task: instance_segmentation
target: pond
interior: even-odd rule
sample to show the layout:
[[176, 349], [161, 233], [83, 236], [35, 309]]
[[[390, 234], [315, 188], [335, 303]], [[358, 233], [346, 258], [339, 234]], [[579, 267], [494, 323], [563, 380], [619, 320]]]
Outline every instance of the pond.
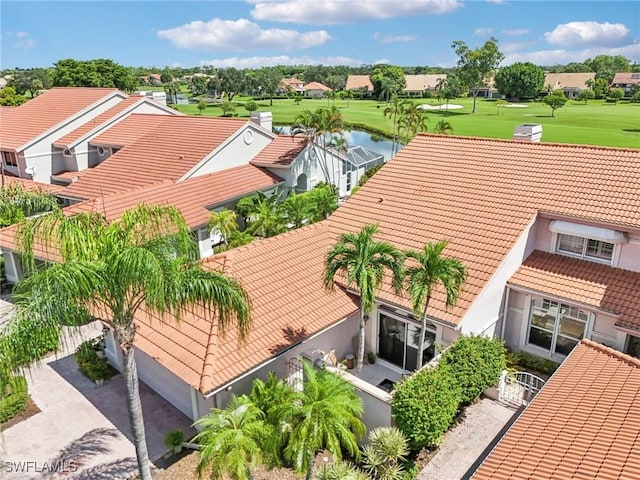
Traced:
[[[359, 145], [375, 152], [383, 155], [385, 160], [389, 160], [392, 156], [393, 146], [393, 142], [385, 138], [364, 131], [356, 130], [345, 130], [343, 133], [345, 140], [348, 146], [355, 146]], [[290, 134], [290, 126], [276, 126], [277, 129], [284, 134]], [[398, 149], [403, 145], [399, 145], [395, 148]]]
[[184, 105], [190, 103], [189, 98], [183, 93], [178, 93], [176, 96], [176, 104]]

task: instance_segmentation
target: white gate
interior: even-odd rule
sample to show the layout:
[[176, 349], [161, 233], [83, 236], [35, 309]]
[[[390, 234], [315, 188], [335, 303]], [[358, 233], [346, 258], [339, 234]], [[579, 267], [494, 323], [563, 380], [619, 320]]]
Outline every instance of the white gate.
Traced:
[[528, 372], [521, 372], [509, 373], [505, 371], [501, 376], [498, 387], [499, 400], [506, 403], [518, 406], [527, 405], [531, 402], [537, 393], [541, 390], [545, 383], [543, 379]]

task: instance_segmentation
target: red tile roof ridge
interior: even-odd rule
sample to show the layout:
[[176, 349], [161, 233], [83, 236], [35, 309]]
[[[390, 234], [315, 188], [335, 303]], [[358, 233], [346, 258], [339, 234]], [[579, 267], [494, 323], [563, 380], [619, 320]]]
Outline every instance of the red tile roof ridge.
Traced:
[[214, 341], [218, 334], [218, 322], [213, 320], [210, 323], [210, 329], [207, 341], [207, 345], [203, 361], [203, 365], [200, 377], [199, 392], [206, 392], [210, 390], [213, 380], [213, 376], [215, 372], [215, 362], [216, 352], [218, 348], [218, 342]]
[[487, 143], [493, 143], [498, 142], [512, 144], [520, 144], [530, 146], [533, 148], [556, 147], [588, 149], [610, 151], [618, 151], [636, 153], [640, 153], [640, 149], [629, 147], [618, 147], [597, 145], [551, 142], [527, 142], [511, 139], [513, 138], [498, 138], [473, 136], [451, 135], [444, 135], [427, 132], [420, 132], [417, 136], [439, 138], [445, 140], [481, 141]]
[[585, 338], [581, 340], [581, 344], [593, 349], [597, 350], [608, 355], [618, 359], [632, 366], [640, 368], [640, 359], [624, 353], [612, 348]]

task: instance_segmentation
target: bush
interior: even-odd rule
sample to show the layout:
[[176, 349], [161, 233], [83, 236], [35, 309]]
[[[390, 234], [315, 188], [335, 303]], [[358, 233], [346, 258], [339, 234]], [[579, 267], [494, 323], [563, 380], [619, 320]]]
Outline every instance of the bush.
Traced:
[[178, 447], [181, 447], [184, 441], [184, 433], [182, 429], [178, 428], [173, 430], [169, 431], [165, 438], [165, 444], [167, 448], [174, 449]]
[[443, 434], [447, 431], [455, 416], [461, 401], [462, 390], [459, 384], [451, 375], [448, 369], [437, 368], [421, 370], [400, 383], [397, 387], [392, 399], [392, 405], [393, 417], [399, 429], [408, 437], [412, 449], [419, 449], [426, 446], [437, 446], [441, 442]]
[[512, 369], [531, 371], [537, 373], [548, 375], [552, 375], [559, 366], [560, 364], [553, 361], [536, 356], [522, 351], [510, 352], [506, 354], [506, 362], [508, 367]]
[[84, 341], [77, 349], [75, 353], [75, 359], [80, 370], [85, 376], [94, 381], [107, 379], [113, 375], [113, 370], [106, 361], [105, 359], [99, 357], [92, 341]]
[[405, 471], [403, 463], [407, 460], [409, 452], [408, 440], [404, 434], [396, 427], [379, 427], [370, 431], [369, 436], [369, 444], [364, 447], [363, 452], [363, 470], [372, 478], [378, 480], [405, 480]]
[[505, 350], [502, 340], [480, 336], [467, 336], [463, 335], [441, 356], [439, 368], [447, 368], [462, 390], [462, 403], [472, 403], [485, 390], [498, 382], [501, 372], [506, 369]]
[[1, 386], [0, 397], [0, 424], [5, 422], [26, 410], [28, 399], [28, 392], [27, 383], [24, 377], [20, 376], [11, 378], [8, 382]]
[[384, 164], [385, 163], [381, 163], [370, 168], [365, 172], [359, 181], [358, 186], [362, 186], [380, 169]]

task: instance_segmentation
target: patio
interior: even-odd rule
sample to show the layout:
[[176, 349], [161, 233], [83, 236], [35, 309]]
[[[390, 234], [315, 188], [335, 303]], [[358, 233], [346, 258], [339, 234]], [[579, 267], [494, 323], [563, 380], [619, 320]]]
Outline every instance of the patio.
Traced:
[[401, 373], [399, 369], [392, 367], [385, 362], [378, 361], [374, 364], [364, 363], [362, 371], [358, 376], [355, 369], [351, 370], [348, 370], [348, 372], [368, 383], [389, 393], [393, 390], [393, 386], [402, 379], [404, 374]]

